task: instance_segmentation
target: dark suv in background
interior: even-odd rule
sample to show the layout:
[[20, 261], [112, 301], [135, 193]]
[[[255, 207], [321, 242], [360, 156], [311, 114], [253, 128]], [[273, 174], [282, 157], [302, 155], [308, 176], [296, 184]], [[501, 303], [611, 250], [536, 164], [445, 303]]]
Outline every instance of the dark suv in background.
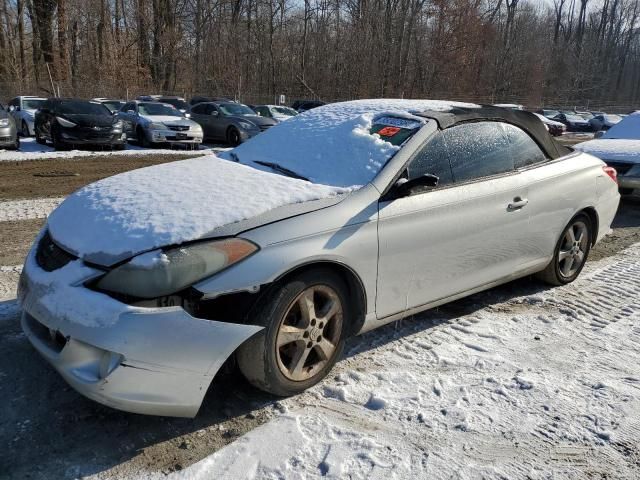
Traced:
[[126, 136], [123, 131], [123, 122], [113, 116], [110, 110], [100, 102], [75, 99], [57, 98], [47, 99], [36, 113], [34, 126], [36, 141], [41, 144], [51, 142], [56, 150], [65, 150], [79, 145], [98, 146], [107, 147], [114, 150], [121, 150], [125, 148]]

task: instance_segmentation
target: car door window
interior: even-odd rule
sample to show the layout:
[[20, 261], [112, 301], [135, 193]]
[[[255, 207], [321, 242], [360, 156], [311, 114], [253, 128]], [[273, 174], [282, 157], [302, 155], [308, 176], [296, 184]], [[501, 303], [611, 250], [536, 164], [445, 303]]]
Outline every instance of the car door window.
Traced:
[[443, 134], [443, 132], [437, 132], [435, 136], [420, 149], [407, 168], [408, 179], [410, 180], [428, 174], [434, 175], [438, 177], [438, 187], [453, 183], [453, 178]]
[[508, 137], [503, 124], [496, 122], [477, 122], [463, 124], [446, 129], [443, 133], [446, 144], [454, 180], [456, 183], [470, 181], [478, 178], [496, 175], [509, 172], [515, 169], [514, 160]]
[[511, 154], [514, 160], [514, 167], [517, 169], [544, 162], [547, 158], [538, 145], [530, 136], [521, 129], [513, 125], [507, 124], [502, 124], [505, 130], [511, 147]]

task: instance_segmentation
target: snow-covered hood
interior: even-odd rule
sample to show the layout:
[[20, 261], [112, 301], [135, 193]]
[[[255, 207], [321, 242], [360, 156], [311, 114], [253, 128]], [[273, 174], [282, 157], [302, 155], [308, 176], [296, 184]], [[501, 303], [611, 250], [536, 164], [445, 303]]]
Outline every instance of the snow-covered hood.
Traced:
[[177, 125], [175, 124], [183, 125], [187, 125], [191, 126], [194, 122], [188, 119], [181, 117], [166, 115], [141, 115], [141, 117], [150, 122]]
[[635, 163], [640, 163], [640, 140], [626, 139], [609, 139], [601, 138], [577, 144], [573, 148], [593, 155], [605, 161], [617, 161]]
[[259, 170], [211, 156], [203, 157], [148, 167], [120, 174], [89, 185], [72, 194], [49, 216], [48, 226], [51, 237], [67, 250], [92, 263], [109, 266], [143, 252], [165, 246], [174, 245], [207, 237], [214, 229], [262, 215], [279, 207], [333, 197], [350, 190], [315, 184]]
[[277, 122], [272, 119], [259, 116], [260, 115], [234, 115], [232, 116], [227, 116], [227, 118], [232, 119], [238, 121], [243, 121], [252, 123], [258, 126], [274, 126]]

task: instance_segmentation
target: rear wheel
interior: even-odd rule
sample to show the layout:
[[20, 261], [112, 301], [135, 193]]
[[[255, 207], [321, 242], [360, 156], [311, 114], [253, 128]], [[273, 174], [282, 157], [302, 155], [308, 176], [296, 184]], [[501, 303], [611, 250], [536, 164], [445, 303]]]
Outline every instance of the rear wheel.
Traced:
[[314, 385], [324, 378], [338, 360], [344, 346], [346, 326], [350, 320], [346, 299], [347, 287], [341, 278], [330, 270], [319, 269], [302, 273], [289, 281], [259, 306], [252, 319], [252, 323], [266, 327], [241, 346], [237, 353], [238, 364], [243, 374], [254, 386], [276, 395], [285, 396], [297, 394]]
[[591, 247], [592, 235], [592, 226], [589, 217], [585, 214], [577, 214], [569, 223], [563, 232], [556, 246], [553, 258], [549, 264], [538, 276], [542, 280], [552, 285], [564, 285], [572, 282], [577, 278], [585, 264]]

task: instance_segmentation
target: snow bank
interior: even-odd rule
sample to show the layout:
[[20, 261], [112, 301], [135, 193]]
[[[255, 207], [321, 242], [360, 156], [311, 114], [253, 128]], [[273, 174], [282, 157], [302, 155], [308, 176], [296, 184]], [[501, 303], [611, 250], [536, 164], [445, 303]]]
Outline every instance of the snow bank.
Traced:
[[83, 257], [100, 256], [124, 257], [160, 247], [198, 239], [215, 228], [256, 216], [281, 206], [324, 198], [347, 192], [346, 189], [318, 185], [226, 161], [212, 155], [148, 167], [116, 175], [87, 186], [68, 197], [50, 216], [48, 222], [52, 237], [67, 248]]
[[602, 138], [609, 139], [629, 139], [640, 140], [640, 112], [635, 112], [629, 115], [613, 126], [604, 134]]
[[623, 139], [609, 139], [601, 138], [577, 144], [573, 148], [593, 155], [603, 160], [630, 162], [640, 162], [640, 140], [631, 139], [627, 140]]
[[[0, 161], [16, 161], [33, 160], [62, 159], [93, 156], [132, 155], [136, 156], [149, 154], [158, 155], [194, 155], [194, 151], [173, 149], [165, 149], [143, 148], [135, 145], [127, 144], [125, 150], [121, 151], [97, 151], [85, 150], [55, 151], [53, 147], [41, 145], [35, 142], [35, 138], [22, 138], [20, 150], [16, 151], [0, 149]], [[228, 148], [224, 148], [213, 146], [201, 145], [199, 151], [206, 152], [218, 152], [228, 150]]]
[[276, 163], [320, 184], [346, 187], [356, 185], [363, 185], [371, 181], [398, 149], [378, 136], [368, 134], [375, 114], [392, 112], [402, 115], [426, 110], [447, 111], [456, 106], [473, 108], [479, 105], [439, 101], [374, 99], [331, 104], [307, 111], [261, 134], [230, 152], [220, 154], [222, 158], [232, 159], [232, 153], [238, 156], [241, 163], [254, 165], [255, 161]]

